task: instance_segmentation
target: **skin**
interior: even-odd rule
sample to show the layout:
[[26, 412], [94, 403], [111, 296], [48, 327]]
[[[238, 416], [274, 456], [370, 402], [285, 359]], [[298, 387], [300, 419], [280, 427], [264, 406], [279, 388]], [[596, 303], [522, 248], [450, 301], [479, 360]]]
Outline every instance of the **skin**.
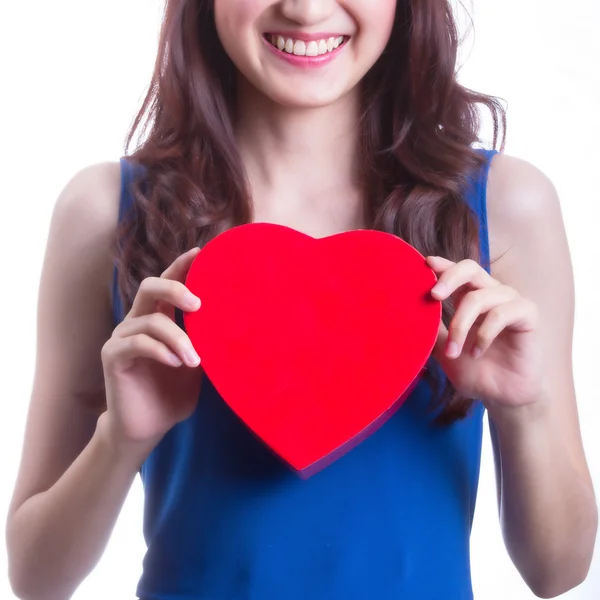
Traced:
[[[118, 327], [113, 327], [111, 309], [112, 262], [109, 250], [115, 234], [120, 190], [119, 163], [107, 163], [84, 168], [67, 184], [54, 209], [39, 289], [37, 359], [21, 464], [7, 520], [7, 538], [10, 580], [17, 596], [36, 600], [68, 597], [99, 560], [139, 466], [172, 425], [186, 418], [196, 407], [201, 371], [187, 336], [173, 323], [173, 307], [197, 311], [182, 281], [197, 250], [191, 249], [159, 276], [143, 282], [132, 309]], [[499, 155], [491, 166], [487, 198], [490, 242], [493, 261], [491, 276], [470, 260], [455, 264], [440, 257], [426, 258], [440, 279], [432, 293], [439, 300], [452, 293], [459, 307], [448, 331], [441, 326], [434, 354], [457, 388], [466, 395], [481, 398], [489, 411], [497, 470], [499, 508], [506, 545], [514, 563], [536, 595], [551, 598], [582, 582], [589, 568], [597, 527], [596, 505], [578, 424], [571, 360], [573, 324], [573, 274], [557, 194], [547, 177], [527, 162]], [[385, 46], [395, 5], [393, 0], [216, 0], [216, 23], [221, 40], [240, 72], [240, 98], [235, 131], [254, 197], [254, 220], [287, 224], [316, 238], [364, 226], [362, 195], [354, 174], [358, 102], [355, 86]], [[278, 29], [349, 34], [353, 42], [322, 72], [295, 69], [280, 63], [262, 44], [261, 33]], [[173, 394], [171, 370], [178, 369], [179, 390]], [[474, 345], [483, 351], [477, 359], [470, 354]]]
[[452, 295], [459, 305], [448, 331], [441, 325], [434, 354], [458, 390], [469, 397], [480, 398], [488, 410], [495, 456], [499, 507], [504, 540], [512, 560], [531, 589], [540, 597], [556, 597], [582, 582], [589, 571], [597, 529], [597, 510], [591, 478], [585, 458], [578, 420], [571, 359], [574, 311], [573, 274], [558, 196], [549, 179], [531, 164], [508, 156], [497, 156], [493, 161], [489, 179], [487, 200], [490, 243], [493, 263], [490, 276], [478, 265], [470, 261], [455, 263], [439, 257], [427, 257], [428, 264], [440, 275], [431, 295], [440, 300]]

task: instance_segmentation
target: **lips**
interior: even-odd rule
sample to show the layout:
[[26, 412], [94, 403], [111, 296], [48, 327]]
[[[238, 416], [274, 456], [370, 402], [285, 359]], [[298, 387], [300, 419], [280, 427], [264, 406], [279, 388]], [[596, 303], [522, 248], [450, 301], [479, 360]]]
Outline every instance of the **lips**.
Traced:
[[265, 40], [280, 51], [297, 56], [306, 56], [311, 57], [327, 55], [341, 46], [347, 41], [348, 37], [340, 35], [336, 36], [321, 37], [313, 39], [302, 39], [298, 37], [287, 36], [280, 34], [265, 34]]

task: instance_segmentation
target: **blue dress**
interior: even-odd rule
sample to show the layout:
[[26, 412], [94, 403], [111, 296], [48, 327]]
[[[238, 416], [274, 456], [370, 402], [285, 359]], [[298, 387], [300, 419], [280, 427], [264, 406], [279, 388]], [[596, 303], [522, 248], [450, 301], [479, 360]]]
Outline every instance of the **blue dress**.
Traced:
[[[469, 544], [480, 466], [483, 407], [478, 401], [467, 418], [445, 428], [434, 424], [427, 408], [431, 395], [430, 387], [422, 380], [399, 411], [381, 428], [338, 461], [305, 481], [292, 474], [234, 415], [205, 376], [196, 412], [169, 431], [145, 461], [140, 471], [145, 492], [144, 535], [148, 547], [136, 595], [146, 600], [472, 600]], [[489, 263], [486, 211], [486, 182], [493, 151], [484, 151], [487, 161], [465, 197], [479, 217], [482, 258]], [[134, 174], [132, 164], [121, 158], [122, 184], [120, 219], [132, 202], [128, 184]], [[114, 281], [114, 325], [123, 319], [123, 307]]]

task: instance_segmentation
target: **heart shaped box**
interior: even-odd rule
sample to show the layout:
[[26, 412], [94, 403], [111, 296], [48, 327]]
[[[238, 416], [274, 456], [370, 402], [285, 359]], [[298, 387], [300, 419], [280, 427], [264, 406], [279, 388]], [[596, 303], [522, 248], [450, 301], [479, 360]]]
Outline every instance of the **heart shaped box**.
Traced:
[[441, 317], [441, 303], [431, 298], [430, 291], [438, 278], [415, 248], [393, 235], [371, 230], [359, 230], [316, 239], [287, 227], [266, 223], [255, 223], [232, 228], [210, 241], [195, 258], [186, 278], [186, 285], [203, 303], [197, 312], [184, 313], [185, 328], [202, 361], [202, 368], [224, 400], [257, 437], [304, 479], [338, 459], [381, 425], [401, 406], [415, 386], [435, 344]]

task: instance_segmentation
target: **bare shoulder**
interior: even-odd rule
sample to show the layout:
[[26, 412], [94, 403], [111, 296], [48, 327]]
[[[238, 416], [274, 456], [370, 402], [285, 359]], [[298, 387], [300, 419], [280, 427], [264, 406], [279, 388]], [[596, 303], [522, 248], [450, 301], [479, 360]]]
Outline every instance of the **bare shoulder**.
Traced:
[[[110, 337], [113, 328], [111, 306], [111, 286], [113, 266], [112, 251], [116, 233], [121, 185], [120, 178], [120, 166], [118, 162], [107, 162], [88, 166], [75, 173], [66, 184], [56, 201], [52, 215], [39, 285], [38, 314], [38, 360], [40, 365], [50, 364], [62, 353], [70, 366], [69, 371], [62, 374], [61, 386], [69, 385], [71, 396], [88, 396], [92, 393], [99, 393], [103, 385], [101, 373], [96, 368], [93, 374], [89, 367], [104, 340]], [[72, 334], [69, 345], [63, 340], [58, 353], [50, 350], [70, 330]], [[36, 380], [49, 384], [45, 374]], [[56, 367], [51, 373], [59, 373]]]
[[73, 252], [89, 265], [93, 262], [101, 271], [105, 290], [110, 290], [112, 267], [110, 252], [116, 231], [121, 190], [121, 180], [120, 165], [118, 161], [92, 164], [76, 172], [67, 183], [56, 201], [53, 213], [49, 243], [55, 242], [64, 246], [64, 252]]
[[[120, 191], [120, 167], [118, 162], [107, 162], [88, 166], [75, 173], [63, 188], [56, 201], [52, 215], [39, 285], [38, 312], [38, 361], [41, 366], [50, 365], [61, 356], [70, 367], [62, 375], [60, 387], [69, 386], [70, 397], [87, 397], [100, 394], [103, 383], [102, 374], [96, 362], [94, 369], [90, 368], [102, 344], [111, 334], [113, 327], [111, 305], [111, 286], [113, 267], [112, 253], [117, 226]], [[36, 372], [36, 381], [43, 381], [45, 386], [50, 386], [49, 380], [62, 370], [55, 366], [42, 374]], [[64, 336], [71, 333], [69, 345], [64, 340]], [[52, 351], [56, 344], [60, 344], [60, 352]]]
[[[574, 280], [568, 241], [563, 221], [560, 201], [554, 185], [543, 172], [528, 162], [508, 156], [498, 155], [492, 160], [487, 189], [488, 229], [492, 262], [491, 269], [492, 276], [499, 281], [516, 289], [522, 296], [535, 302], [539, 310], [542, 325], [540, 331], [547, 344], [555, 348], [555, 354], [567, 365], [572, 336], [574, 305]], [[557, 366], [557, 373], [563, 371], [562, 367]]]
[[[489, 177], [488, 188], [488, 200], [502, 199], [502, 202], [495, 202], [493, 208], [500, 208], [504, 207], [515, 216], [519, 214], [527, 214], [545, 207], [547, 203], [543, 196], [555, 194], [555, 188], [548, 176], [541, 170], [528, 161], [505, 154], [496, 154], [492, 160]], [[501, 206], [494, 206], [499, 203]]]
[[65, 219], [69, 223], [74, 220], [84, 222], [93, 228], [101, 229], [115, 226], [118, 213], [121, 183], [120, 165], [118, 161], [112, 161], [90, 165], [76, 172], [67, 183], [56, 201], [53, 218]]
[[504, 154], [498, 154], [492, 160], [487, 187], [487, 208], [492, 259], [499, 260], [517, 246], [527, 242], [525, 238], [534, 239], [532, 228], [536, 228], [538, 235], [549, 235], [562, 229], [562, 217], [560, 204], [556, 189], [549, 177], [541, 170], [527, 161]]

